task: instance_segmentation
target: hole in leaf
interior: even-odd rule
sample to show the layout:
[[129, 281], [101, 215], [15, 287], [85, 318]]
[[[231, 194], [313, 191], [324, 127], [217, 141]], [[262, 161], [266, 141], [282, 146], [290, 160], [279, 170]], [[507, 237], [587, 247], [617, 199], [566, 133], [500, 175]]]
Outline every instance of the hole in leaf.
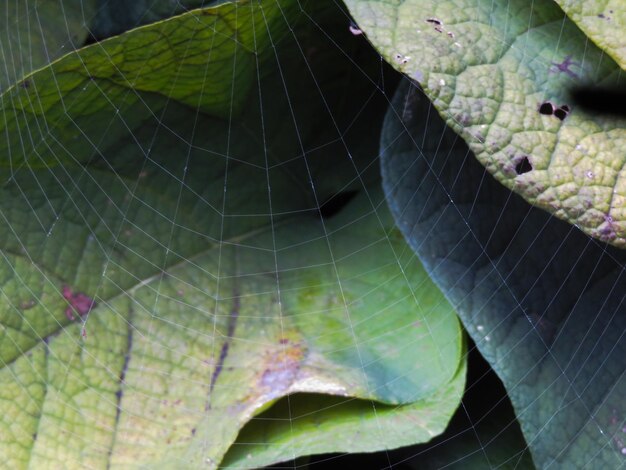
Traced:
[[545, 102], [540, 105], [539, 109], [539, 113], [545, 115], [552, 115], [554, 111], [554, 105], [549, 102]]
[[322, 218], [326, 219], [332, 217], [343, 209], [356, 195], [359, 191], [353, 190], [349, 191], [346, 191], [336, 194], [324, 202], [319, 209], [321, 214]]
[[515, 170], [518, 175], [519, 175], [532, 171], [533, 168], [528, 158], [528, 157], [525, 156], [520, 162], [516, 165]]
[[554, 116], [561, 120], [562, 122], [567, 116], [568, 112], [562, 108], [559, 108], [554, 111]]

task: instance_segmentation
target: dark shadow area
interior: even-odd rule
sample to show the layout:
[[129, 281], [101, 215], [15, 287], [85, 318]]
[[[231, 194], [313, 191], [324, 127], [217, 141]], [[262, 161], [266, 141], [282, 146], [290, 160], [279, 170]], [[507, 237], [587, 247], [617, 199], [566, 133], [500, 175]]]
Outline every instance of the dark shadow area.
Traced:
[[330, 218], [341, 211], [359, 192], [355, 190], [346, 191], [340, 192], [332, 196], [323, 203], [321, 204], [319, 212], [322, 218], [326, 219]]
[[569, 90], [574, 106], [578, 106], [587, 112], [592, 114], [609, 115], [626, 117], [626, 89], [623, 87], [609, 87], [587, 86], [582, 86]]
[[182, 14], [194, 9], [215, 6], [225, 2], [225, 0], [180, 0], [173, 2], [156, 2], [152, 0], [135, 0], [131, 2], [124, 0], [97, 0], [97, 13], [89, 25], [90, 33], [84, 42], [83, 47], [123, 33], [131, 29]]

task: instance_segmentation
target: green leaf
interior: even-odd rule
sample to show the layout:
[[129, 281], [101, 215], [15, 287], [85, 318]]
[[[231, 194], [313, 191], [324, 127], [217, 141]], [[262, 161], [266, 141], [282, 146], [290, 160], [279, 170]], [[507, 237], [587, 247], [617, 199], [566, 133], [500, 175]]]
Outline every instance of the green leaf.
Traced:
[[[420, 84], [446, 122], [466, 140], [478, 159], [502, 184], [523, 196], [526, 200], [575, 225], [594, 237], [622, 248], [626, 247], [626, 127], [624, 118], [588, 114], [571, 103], [569, 89], [581, 85], [625, 86], [623, 70], [599, 48], [595, 47], [573, 22], [569, 20], [552, 0], [406, 1], [400, 2], [345, 0], [353, 15], [370, 40], [390, 63]], [[545, 102], [545, 109], [560, 110], [555, 114], [546, 115], [538, 112]]]
[[626, 43], [624, 39], [624, 32], [626, 28], [626, 6], [622, 0], [555, 0], [558, 5], [565, 11], [569, 18], [577, 24], [583, 32], [619, 64], [622, 68], [626, 68]]
[[[509, 399], [501, 382], [470, 342], [468, 349], [467, 379], [462, 404], [457, 410], [444, 432], [426, 443], [373, 453], [365, 442], [360, 453], [327, 453], [282, 463], [278, 468], [363, 468], [367, 469], [389, 468], [425, 470], [446, 468], [455, 469], [481, 470], [488, 468], [534, 470], [534, 466]], [[315, 402], [310, 398], [297, 395], [281, 400], [283, 414], [277, 413], [272, 409], [258, 416], [245, 427], [227, 457], [226, 462], [235, 454], [240, 455], [239, 467], [255, 467], [258, 445], [265, 438], [261, 427], [268, 429], [280, 427], [286, 430], [288, 426], [286, 408], [289, 403], [292, 420], [308, 420], [318, 425], [329, 424], [320, 419], [314, 421], [314, 417], [322, 418], [324, 413], [316, 410], [309, 418], [304, 400]], [[357, 425], [341, 431], [350, 436], [363, 430], [368, 421], [360, 421]], [[376, 411], [379, 419], [388, 416], [389, 409], [378, 404]], [[341, 400], [327, 399], [328, 407], [340, 406]], [[310, 433], [309, 445], [318, 444]], [[337, 433], [337, 439], [345, 438], [342, 433]], [[407, 439], [399, 434], [398, 439]], [[244, 456], [247, 449], [250, 456]]]
[[3, 3], [1, 9], [4, 20], [0, 23], [0, 80], [0, 94], [10, 85], [24, 76], [82, 45], [89, 34], [87, 26], [95, 14], [95, 0], [49, 0], [45, 1], [27, 0], [11, 0]]
[[[379, 89], [380, 63], [362, 40], [334, 27], [343, 17], [332, 8], [306, 22], [295, 21], [306, 13], [289, 4], [255, 1], [194, 12], [130, 32], [71, 54], [28, 77], [30, 87], [14, 87], [1, 96], [0, 128], [7, 137], [0, 151], [5, 178], [0, 197], [0, 272], [3, 301], [0, 308], [0, 453], [11, 468], [48, 466], [97, 466], [218, 467], [242, 426], [286, 394], [309, 392], [361, 398], [371, 409], [340, 410], [337, 420], [372, 419], [373, 402], [404, 410], [428, 428], [403, 429], [413, 442], [442, 431], [460, 400], [464, 378], [462, 333], [457, 317], [395, 229], [378, 186], [377, 149], [382, 112], [387, 103]], [[352, 201], [331, 218], [326, 207], [358, 190]], [[376, 436], [381, 447], [393, 447], [395, 436], [384, 431]], [[341, 448], [347, 452], [354, 443], [345, 441]]]
[[466, 362], [463, 361], [455, 377], [435, 394], [408, 404], [395, 406], [350, 398], [342, 398], [323, 395], [293, 395], [282, 399], [267, 411], [254, 418], [244, 427], [222, 463], [223, 468], [257, 468], [294, 456], [338, 452], [374, 452], [428, 441], [443, 432], [462, 395], [465, 381]]
[[407, 85], [398, 90], [394, 103], [402, 120], [393, 112], [388, 113], [383, 130], [383, 181], [391, 209], [401, 230], [433, 278], [457, 310], [465, 326], [480, 350], [505, 385], [536, 463], [540, 468], [617, 468], [624, 464], [626, 444], [623, 399], [626, 393], [626, 348], [624, 304], [626, 253], [591, 239], [573, 227], [528, 204], [493, 180], [476, 161], [463, 141], [433, 112], [421, 91]]

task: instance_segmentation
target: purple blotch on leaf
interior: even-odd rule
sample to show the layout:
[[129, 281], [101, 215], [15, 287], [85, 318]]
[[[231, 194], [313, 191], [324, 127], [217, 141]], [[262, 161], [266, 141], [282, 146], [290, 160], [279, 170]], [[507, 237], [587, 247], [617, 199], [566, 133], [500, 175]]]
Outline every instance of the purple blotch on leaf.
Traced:
[[552, 61], [550, 71], [552, 73], [563, 72], [573, 78], [579, 78], [575, 72], [570, 69], [571, 66], [575, 66], [580, 67], [579, 63], [572, 61], [572, 57], [568, 55], [561, 63], [556, 63]]
[[75, 313], [82, 317], [88, 313], [94, 308], [96, 304], [94, 300], [85, 294], [78, 292], [74, 293], [68, 285], [64, 285], [62, 289], [62, 295], [70, 305], [65, 310], [65, 314], [67, 318], [73, 321], [75, 319], [74, 314]]

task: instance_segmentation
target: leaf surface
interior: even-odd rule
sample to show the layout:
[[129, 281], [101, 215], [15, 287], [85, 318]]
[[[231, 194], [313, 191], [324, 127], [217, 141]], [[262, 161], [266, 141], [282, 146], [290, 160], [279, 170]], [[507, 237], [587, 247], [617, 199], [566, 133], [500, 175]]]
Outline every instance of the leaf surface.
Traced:
[[626, 42], [623, 35], [626, 30], [626, 5], [619, 0], [600, 1], [596, 0], [555, 0], [559, 5], [576, 24], [601, 48], [617, 62], [622, 68], [626, 68]]
[[[387, 103], [379, 91], [380, 62], [368, 60], [369, 70], [347, 59], [374, 55], [343, 28], [337, 37], [319, 34], [319, 24], [333, 32], [334, 9], [305, 23], [296, 23], [301, 12], [289, 4], [249, 2], [196, 11], [124, 34], [69, 55], [28, 77], [30, 87], [15, 86], [2, 95], [0, 156], [4, 178], [0, 200], [2, 301], [0, 313], [0, 453], [13, 468], [59, 465], [74, 467], [217, 467], [245, 424], [286, 394], [308, 392], [358, 398], [369, 406], [339, 407], [336, 429], [358, 420], [376, 422], [376, 405], [408, 413], [396, 431], [415, 443], [442, 431], [460, 401], [464, 380], [462, 332], [456, 315], [396, 230], [379, 188], [377, 121]], [[378, 448], [394, 446], [396, 435], [379, 428], [367, 440]], [[331, 444], [336, 434], [316, 437], [346, 452], [361, 442], [350, 439]], [[324, 209], [344, 194], [354, 197], [331, 216]], [[269, 460], [291, 458], [294, 449], [284, 448]], [[315, 451], [302, 445], [297, 452]]]
[[420, 84], [448, 125], [464, 138], [478, 159], [499, 182], [521, 195], [529, 202], [577, 226], [594, 237], [622, 248], [626, 246], [626, 122], [623, 117], [590, 114], [572, 103], [569, 91], [582, 85], [624, 88], [624, 71], [588, 38], [551, 0], [486, 0], [408, 1], [346, 0], [347, 4], [359, 25], [372, 43], [390, 63]]
[[406, 84], [397, 93], [384, 125], [382, 166], [384, 185], [392, 212], [401, 230], [437, 284], [456, 308], [467, 330], [481, 352], [504, 383], [538, 468], [617, 468], [624, 465], [626, 442], [623, 430], [626, 423], [622, 400], [626, 393], [626, 337], [625, 274], [626, 256], [624, 251], [600, 243], [560, 220], [530, 205], [497, 183], [475, 160], [465, 143], [438, 116], [420, 90]]
[[462, 394], [465, 381], [466, 364], [464, 360], [456, 375], [447, 386], [440, 388], [437, 394], [402, 405], [391, 405], [352, 398], [333, 397], [326, 395], [292, 395], [277, 402], [273, 407], [253, 419], [244, 427], [222, 463], [225, 468], [256, 468], [296, 456], [337, 452], [371, 452], [390, 449], [422, 442], [427, 442], [444, 431], [453, 406]]

